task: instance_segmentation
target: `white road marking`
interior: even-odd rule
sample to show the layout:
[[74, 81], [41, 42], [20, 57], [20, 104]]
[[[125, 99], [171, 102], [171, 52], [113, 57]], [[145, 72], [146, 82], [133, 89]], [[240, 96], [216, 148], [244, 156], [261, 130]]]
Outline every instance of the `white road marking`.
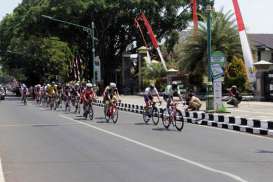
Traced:
[[4, 174], [2, 166], [2, 161], [0, 157], [0, 182], [5, 182]]
[[127, 141], [143, 147], [157, 152], [168, 156], [185, 162], [190, 164], [196, 166], [214, 173], [223, 175], [233, 179], [240, 182], [247, 182], [247, 181], [238, 176], [228, 172], [212, 168], [203, 164], [187, 159], [177, 155], [171, 153], [157, 148], [150, 145], [145, 144], [136, 140], [132, 139], [129, 138], [112, 132], [95, 126], [90, 124], [79, 121], [77, 121], [71, 118], [67, 117], [63, 115], [58, 115], [61, 117], [68, 120], [76, 122], [91, 128], [95, 129], [99, 131], [116, 137]]

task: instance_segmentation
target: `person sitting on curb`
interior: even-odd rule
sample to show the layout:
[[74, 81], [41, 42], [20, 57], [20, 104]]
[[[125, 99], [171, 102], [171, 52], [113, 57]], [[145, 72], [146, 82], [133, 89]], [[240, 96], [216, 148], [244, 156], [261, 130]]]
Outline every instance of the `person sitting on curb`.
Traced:
[[197, 111], [201, 108], [202, 104], [201, 100], [197, 97], [192, 94], [194, 93], [189, 93], [188, 96], [187, 100], [188, 102], [188, 109], [187, 107], [186, 111]]
[[238, 92], [237, 86], [233, 85], [230, 89], [228, 89], [230, 99], [227, 101], [227, 104], [232, 105], [236, 107], [238, 107], [238, 106], [242, 99], [242, 95], [241, 97], [239, 90]]

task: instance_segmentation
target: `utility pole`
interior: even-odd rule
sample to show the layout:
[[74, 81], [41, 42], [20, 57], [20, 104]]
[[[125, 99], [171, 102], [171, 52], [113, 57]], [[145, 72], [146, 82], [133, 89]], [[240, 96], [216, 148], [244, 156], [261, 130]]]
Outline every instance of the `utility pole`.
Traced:
[[66, 21], [54, 18], [50, 16], [45, 15], [41, 15], [42, 17], [52, 21], [58, 22], [64, 24], [65, 24], [76, 27], [87, 33], [90, 37], [91, 35], [92, 43], [91, 41], [92, 45], [92, 53], [93, 69], [93, 74], [91, 74], [93, 78], [92, 80], [94, 85], [96, 81], [95, 76], [96, 75], [95, 70], [95, 41], [99, 41], [98, 40], [95, 36], [95, 31], [94, 33], [95, 26], [93, 21], [92, 20], [91, 27], [91, 28], [80, 25]]
[[94, 23], [92, 20], [91, 26], [91, 30], [92, 46], [92, 53], [93, 69], [93, 84], [96, 84], [96, 72], [95, 65], [96, 67], [95, 60], [95, 39], [94, 35], [95, 37], [95, 31], [94, 33], [95, 29]]
[[202, 8], [205, 9], [207, 13], [207, 46], [208, 64], [208, 75], [207, 92], [207, 99], [206, 110], [207, 112], [212, 111], [213, 111], [214, 107], [213, 106], [213, 100], [212, 83], [211, 66], [211, 41], [212, 43], [211, 36], [211, 11], [213, 10], [214, 0], [209, 0], [205, 2], [205, 0], [203, 0], [202, 3], [202, 4], [206, 6]]

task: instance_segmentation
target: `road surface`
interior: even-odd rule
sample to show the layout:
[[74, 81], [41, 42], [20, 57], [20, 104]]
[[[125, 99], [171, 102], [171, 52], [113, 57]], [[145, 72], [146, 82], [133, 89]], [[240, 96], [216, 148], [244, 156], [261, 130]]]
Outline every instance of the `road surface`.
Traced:
[[195, 125], [186, 123], [182, 132], [177, 132], [173, 126], [168, 130], [164, 129], [161, 123], [157, 126], [143, 124], [141, 115], [119, 111], [118, 124], [106, 123], [101, 108], [95, 107], [95, 119], [91, 121], [85, 121], [79, 116], [58, 111], [52, 112], [45, 108], [41, 108], [30, 103], [26, 107], [21, 104], [17, 98], [8, 98], [0, 104], [0, 181], [2, 175], [5, 182], [106, 182], [137, 182], [141, 181], [172, 182], [183, 181], [187, 182], [206, 181], [210, 182], [215, 181], [219, 182], [232, 181], [273, 181], [273, 139], [226, 130]]

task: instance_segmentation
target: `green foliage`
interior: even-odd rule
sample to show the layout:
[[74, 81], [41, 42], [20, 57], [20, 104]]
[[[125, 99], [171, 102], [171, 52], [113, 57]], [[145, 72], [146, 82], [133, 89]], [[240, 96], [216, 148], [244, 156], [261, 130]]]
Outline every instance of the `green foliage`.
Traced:
[[72, 59], [72, 53], [70, 49], [66, 43], [61, 41], [55, 37], [46, 38], [42, 38], [34, 36], [31, 36], [26, 40], [19, 38], [12, 38], [9, 49], [14, 51], [8, 53], [3, 60], [3, 65], [6, 70], [9, 70], [9, 74], [13, 76], [17, 79], [21, 81], [26, 81], [29, 83], [35, 83], [48, 80], [49, 77], [59, 76], [65, 79], [68, 79], [69, 68], [69, 64]]
[[233, 57], [232, 61], [230, 62], [226, 68], [225, 73], [225, 81], [224, 86], [225, 88], [229, 88], [233, 85], [235, 85], [242, 91], [246, 90], [248, 86], [247, 78], [247, 74], [245, 68], [245, 66], [242, 58]]
[[166, 86], [160, 84], [163, 77], [164, 77], [168, 74], [167, 73], [163, 67], [163, 65], [158, 63], [153, 63], [149, 66], [147, 65], [143, 67], [142, 68], [142, 75], [144, 79], [144, 86], [148, 86], [152, 81], [160, 91], [161, 90]]
[[[200, 80], [203, 80], [203, 77], [207, 75], [207, 65], [208, 61], [207, 50], [207, 37], [206, 18], [203, 17], [204, 23], [199, 23], [199, 30], [196, 32], [192, 32], [190, 36], [182, 43], [182, 45], [177, 46], [175, 52], [179, 53], [177, 56], [179, 63], [180, 69], [190, 74], [194, 79], [193, 81], [196, 82], [195, 80], [199, 80], [197, 84], [201, 84]], [[212, 22], [211, 28], [212, 34], [212, 51], [219, 51], [223, 52], [226, 56], [228, 62], [230, 62], [233, 56], [241, 56], [241, 47], [235, 21], [233, 18], [233, 14], [229, 12], [225, 14], [221, 12], [212, 12]]]
[[[96, 55], [101, 56], [103, 76], [106, 83], [113, 78], [114, 70], [120, 66], [122, 54], [128, 45], [137, 40], [138, 43], [142, 42], [140, 37], [133, 25], [134, 19], [139, 13], [143, 11], [149, 20], [158, 39], [160, 40], [174, 30], [182, 30], [186, 28], [188, 22], [191, 18], [189, 8], [190, 0], [85, 0], [23, 0], [13, 13], [5, 17], [0, 26], [0, 49], [4, 51], [18, 52], [20, 54], [4, 56], [3, 66], [10, 70], [15, 68], [22, 69], [28, 80], [32, 82], [39, 81], [46, 78], [51, 75], [57, 74], [67, 78], [68, 70], [68, 59], [72, 55], [80, 55], [85, 62], [85, 73], [86, 79], [90, 79], [92, 66], [91, 61], [92, 55], [90, 37], [80, 29], [48, 20], [41, 17], [41, 15], [48, 15], [58, 19], [90, 27], [92, 21], [94, 21], [96, 28], [95, 32], [96, 36], [99, 40], [96, 45]], [[58, 37], [58, 41], [51, 41], [51, 37]], [[30, 70], [36, 73], [29, 74]]]

